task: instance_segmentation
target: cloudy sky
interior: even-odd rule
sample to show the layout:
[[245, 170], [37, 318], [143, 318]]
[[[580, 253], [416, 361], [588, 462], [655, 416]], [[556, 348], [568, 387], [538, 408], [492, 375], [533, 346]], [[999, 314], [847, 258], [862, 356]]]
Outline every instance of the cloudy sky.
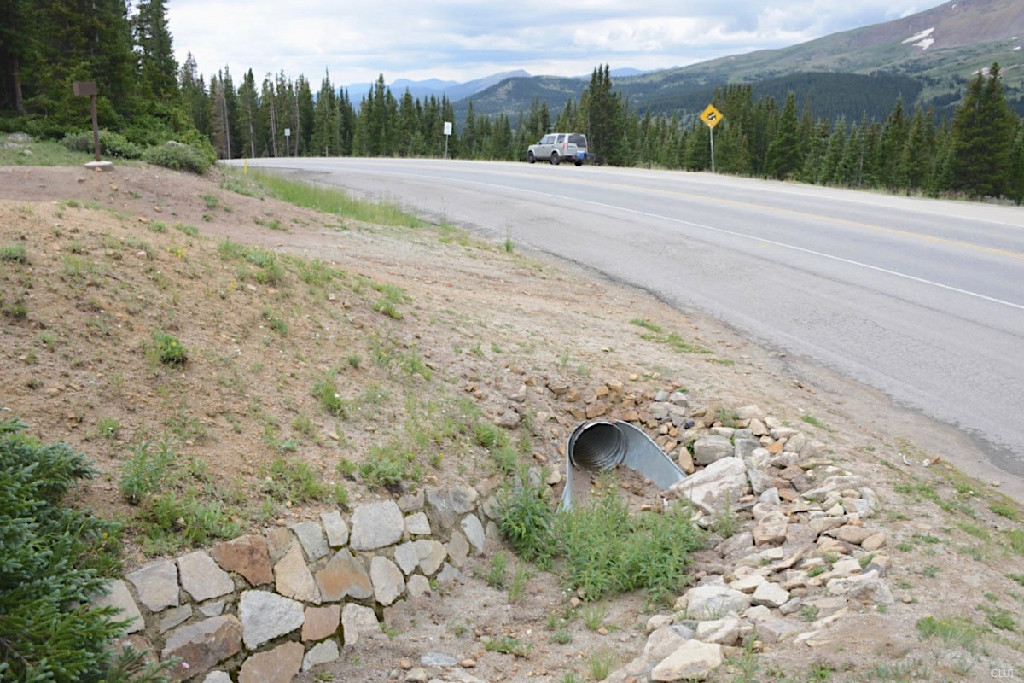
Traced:
[[258, 83], [268, 74], [303, 75], [316, 85], [328, 71], [335, 85], [372, 82], [382, 73], [389, 84], [400, 78], [423, 80], [434, 78], [462, 82], [501, 72], [523, 69], [534, 75], [587, 75], [600, 64], [649, 70], [690, 64], [721, 56], [789, 46], [828, 34], [903, 17], [942, 4], [936, 0], [562, 0], [380, 0], [374, 2], [323, 0], [166, 0], [167, 15], [179, 64], [191, 53], [206, 76], [228, 66], [236, 82], [251, 67]]

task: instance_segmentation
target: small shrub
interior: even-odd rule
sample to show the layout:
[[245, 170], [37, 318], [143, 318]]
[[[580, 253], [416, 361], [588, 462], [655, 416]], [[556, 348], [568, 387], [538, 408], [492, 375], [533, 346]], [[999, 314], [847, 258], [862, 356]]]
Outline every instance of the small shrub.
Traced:
[[938, 638], [948, 645], [961, 646], [970, 651], [978, 638], [978, 630], [969, 619], [956, 616], [938, 619], [932, 616], [927, 616], [917, 621], [915, 625], [922, 639]]
[[[100, 151], [102, 156], [115, 158], [130, 159], [138, 159], [143, 156], [143, 148], [139, 145], [130, 141], [120, 134], [105, 130], [99, 130]], [[67, 133], [61, 141], [61, 144], [70, 151], [82, 152], [91, 154], [95, 153], [95, 143], [92, 131], [81, 131], [73, 133]]]
[[161, 332], [156, 332], [153, 336], [153, 348], [155, 355], [159, 362], [165, 365], [178, 366], [184, 365], [188, 358], [188, 354], [186, 348], [182, 345], [180, 341], [171, 335]]
[[549, 566], [555, 552], [554, 525], [554, 513], [545, 495], [546, 491], [543, 484], [535, 486], [521, 480], [517, 485], [503, 489], [499, 494], [499, 530], [519, 557], [527, 561], [536, 563], [543, 568]]
[[318, 399], [322, 408], [329, 414], [338, 417], [347, 417], [347, 402], [341, 398], [333, 376], [329, 375], [315, 383], [312, 393], [314, 397]]
[[683, 507], [661, 514], [642, 514], [631, 516], [626, 503], [617, 494], [614, 487], [607, 487], [589, 506], [574, 508], [558, 516], [555, 533], [557, 544], [563, 551], [566, 559], [564, 570], [566, 582], [589, 600], [598, 600], [606, 595], [640, 589], [647, 590], [656, 600], [677, 594], [686, 582], [690, 553], [703, 547], [703, 536], [691, 520], [691, 510]]
[[102, 418], [97, 421], [96, 432], [97, 436], [108, 439], [112, 441], [116, 440], [118, 436], [120, 428], [120, 422], [115, 418]]
[[509, 599], [510, 603], [517, 603], [525, 596], [528, 583], [531, 575], [528, 566], [522, 565], [515, 570], [509, 589]]
[[121, 468], [120, 489], [127, 502], [136, 506], [152, 493], [161, 489], [166, 482], [171, 467], [176, 460], [176, 454], [170, 441], [165, 439], [157, 443], [145, 441], [137, 445], [132, 455]]
[[371, 448], [366, 461], [360, 465], [359, 470], [365, 484], [371, 488], [392, 488], [404, 481], [419, 481], [422, 477], [422, 468], [415, 460], [415, 453], [407, 448], [393, 443], [383, 446], [375, 446]]
[[25, 244], [21, 242], [16, 242], [10, 245], [0, 246], [0, 261], [14, 262], [23, 264], [27, 263], [27, 257]]
[[196, 547], [209, 544], [212, 540], [233, 538], [241, 532], [241, 527], [223, 507], [219, 501], [202, 501], [192, 491], [182, 497], [174, 491], [169, 491], [149, 500], [140, 515], [140, 521], [146, 524], [147, 537], [143, 539], [143, 551], [153, 554], [174, 553], [186, 547]]
[[511, 654], [517, 657], [526, 658], [532, 648], [532, 646], [510, 636], [503, 636], [502, 638], [495, 640], [488, 641], [485, 645], [485, 650], [490, 651]]
[[192, 146], [179, 143], [168, 143], [166, 144], [149, 148], [142, 155], [143, 160], [150, 164], [164, 167], [180, 171], [186, 171], [201, 174], [206, 173], [215, 161], [215, 157], [204, 151]]
[[485, 575], [485, 580], [490, 587], [497, 589], [503, 589], [505, 586], [508, 557], [505, 553], [499, 552], [492, 556], [489, 568]]
[[307, 464], [296, 460], [287, 460], [279, 457], [273, 461], [264, 476], [264, 491], [280, 502], [303, 503], [329, 499], [334, 492], [332, 486], [328, 483]]

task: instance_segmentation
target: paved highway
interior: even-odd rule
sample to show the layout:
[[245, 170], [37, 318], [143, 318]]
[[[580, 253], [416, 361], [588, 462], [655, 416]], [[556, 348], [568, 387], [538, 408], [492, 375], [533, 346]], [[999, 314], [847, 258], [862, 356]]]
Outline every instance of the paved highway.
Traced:
[[334, 158], [250, 160], [367, 197], [391, 200], [416, 213], [524, 247], [544, 251], [654, 293], [681, 310], [705, 312], [774, 349], [804, 357], [889, 395], [894, 401], [970, 434], [991, 464], [1006, 474], [1024, 477], [1024, 209], [975, 203], [938, 201], [703, 174], [563, 165], [420, 160]]

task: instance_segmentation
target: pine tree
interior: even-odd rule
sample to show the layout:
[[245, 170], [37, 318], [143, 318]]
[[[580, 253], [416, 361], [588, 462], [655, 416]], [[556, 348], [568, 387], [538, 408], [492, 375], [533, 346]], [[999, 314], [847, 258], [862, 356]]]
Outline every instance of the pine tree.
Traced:
[[613, 92], [609, 66], [596, 67], [592, 73], [589, 87], [581, 104], [581, 108], [585, 108], [588, 124], [588, 149], [604, 162], [610, 165], [622, 165], [626, 163], [625, 126], [625, 109], [621, 97]]
[[138, 5], [138, 12], [132, 22], [134, 40], [139, 53], [139, 78], [141, 94], [152, 102], [168, 103], [177, 101], [178, 96], [177, 81], [178, 66], [173, 54], [172, 37], [169, 30], [164, 0], [142, 0]]
[[198, 68], [194, 56], [189, 52], [180, 72], [180, 89], [186, 115], [196, 130], [205, 137], [210, 138], [211, 134], [210, 120], [212, 108], [211, 99], [205, 85], [203, 76], [198, 73]]
[[952, 189], [974, 197], [1004, 196], [1010, 191], [1013, 151], [1019, 118], [1010, 111], [1005, 99], [998, 63], [993, 63], [987, 74], [981, 72], [970, 82], [964, 99], [954, 115], [952, 130], [955, 151], [952, 166]]
[[238, 93], [240, 127], [239, 152], [242, 157], [255, 158], [260, 155], [259, 149], [262, 145], [262, 141], [265, 137], [263, 129], [261, 107], [258, 94], [255, 87], [253, 71], [249, 69], [246, 73]]
[[766, 162], [766, 174], [770, 177], [781, 179], [786, 179], [790, 177], [801, 167], [802, 157], [800, 153], [799, 126], [796, 111], [795, 94], [791, 91], [787, 97], [778, 126], [778, 130], [776, 135], [769, 145]]

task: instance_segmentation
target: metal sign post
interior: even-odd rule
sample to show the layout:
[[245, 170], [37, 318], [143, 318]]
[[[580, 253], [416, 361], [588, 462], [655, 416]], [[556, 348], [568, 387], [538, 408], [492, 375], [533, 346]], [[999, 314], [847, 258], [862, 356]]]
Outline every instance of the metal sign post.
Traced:
[[290, 128], [286, 127], [284, 130], [284, 135], [286, 139], [285, 150], [286, 148], [286, 157], [290, 155], [289, 140], [291, 133]]
[[95, 81], [83, 82], [77, 81], [73, 83], [73, 92], [75, 96], [90, 96], [91, 120], [92, 124], [95, 155], [95, 161], [101, 161], [99, 134], [97, 112], [97, 87]]
[[716, 125], [720, 122], [723, 117], [721, 113], [710, 103], [705, 110], [700, 115], [700, 119], [709, 127], [710, 137], [711, 165], [711, 169], [714, 174], [715, 171], [714, 148], [714, 139], [713, 132]]
[[452, 122], [446, 120], [444, 123], [445, 146], [444, 153], [444, 158], [448, 158], [448, 144], [449, 138], [452, 133]]

